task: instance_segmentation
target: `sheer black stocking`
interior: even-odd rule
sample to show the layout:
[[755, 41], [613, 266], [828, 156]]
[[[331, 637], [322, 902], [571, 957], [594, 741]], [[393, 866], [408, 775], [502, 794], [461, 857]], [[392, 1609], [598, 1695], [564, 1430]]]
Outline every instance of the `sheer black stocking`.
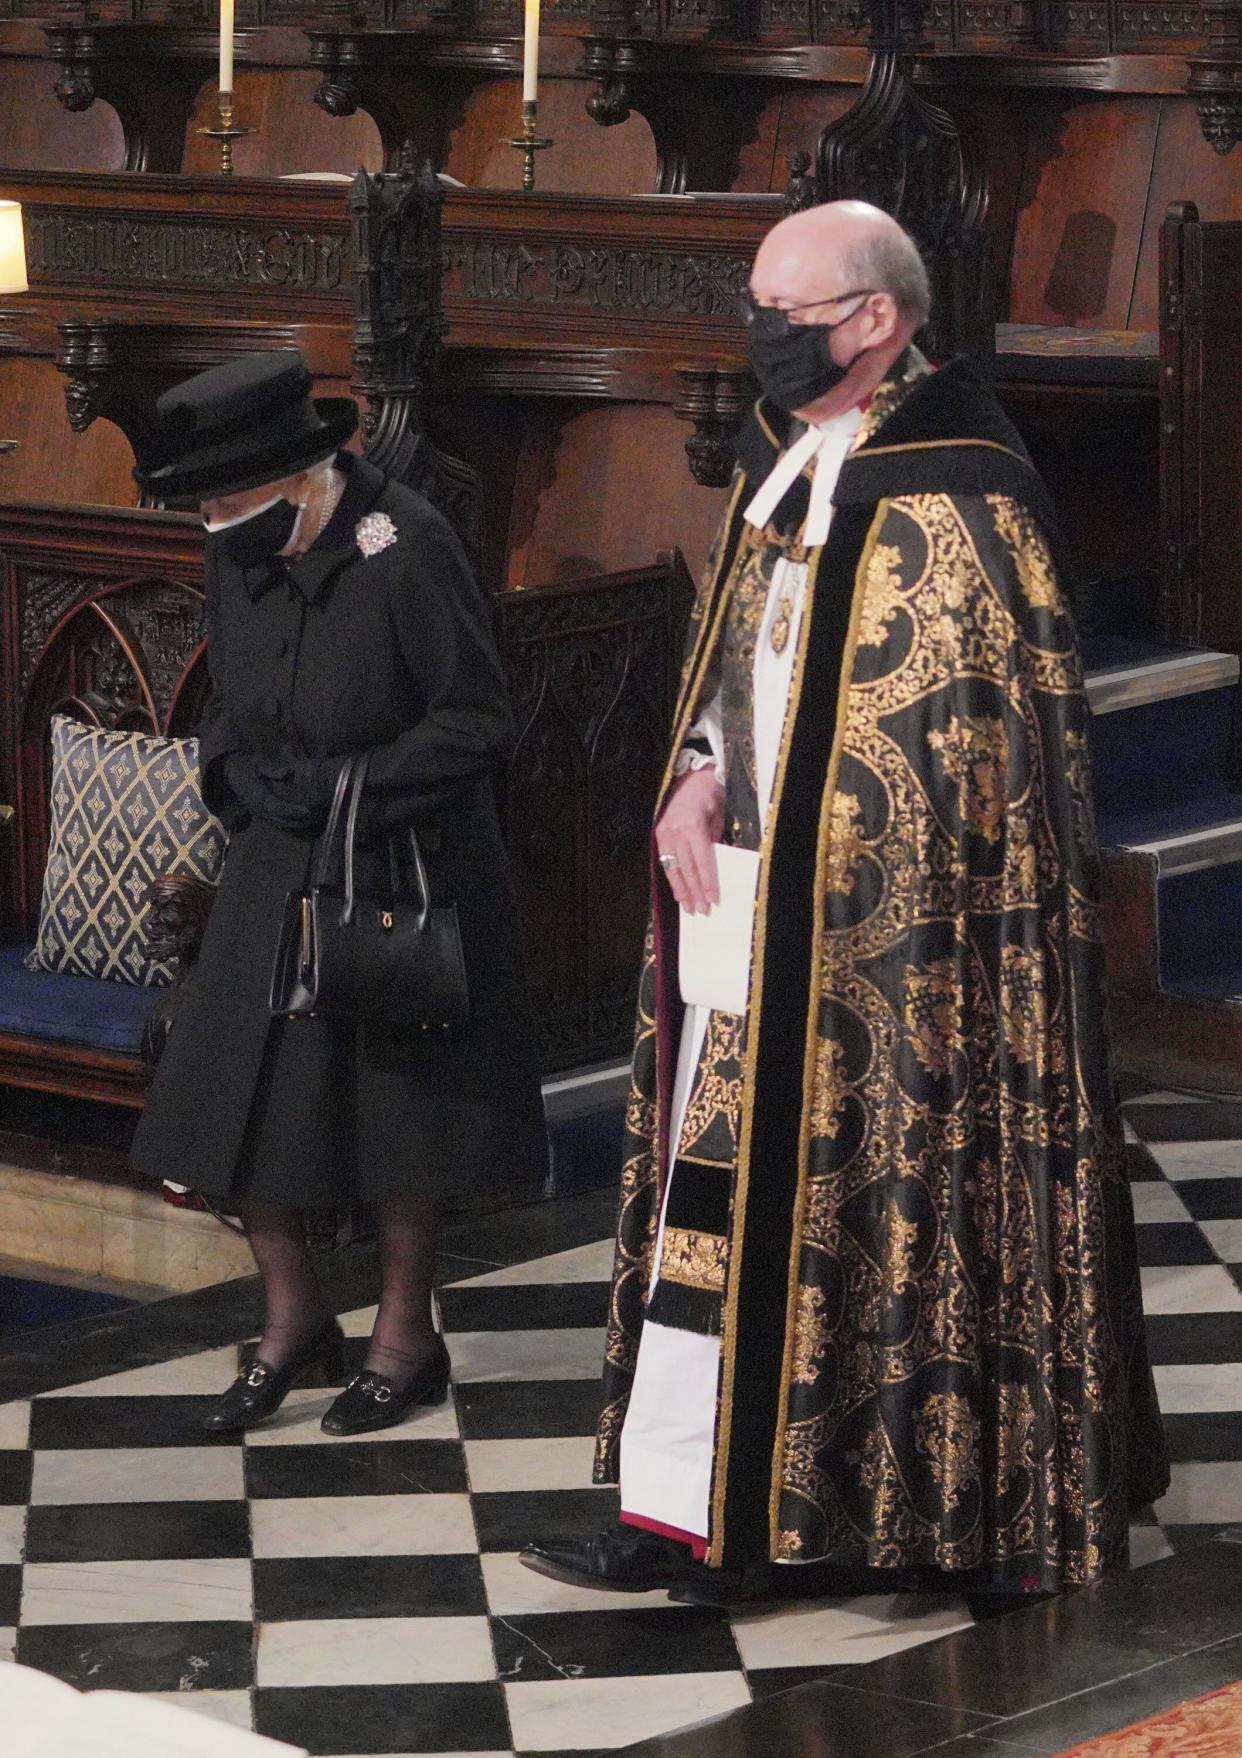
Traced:
[[366, 1367], [390, 1379], [400, 1391], [436, 1353], [437, 1341], [433, 1318], [433, 1281], [436, 1245], [435, 1203], [430, 1193], [422, 1192], [383, 1200], [375, 1209], [381, 1288], [379, 1307], [366, 1359]]
[[301, 1211], [288, 1206], [258, 1202], [246, 1202], [241, 1205], [241, 1217], [262, 1280], [265, 1303], [265, 1327], [257, 1349], [257, 1356], [271, 1368], [281, 1368], [331, 1316], [320, 1287], [306, 1239]]

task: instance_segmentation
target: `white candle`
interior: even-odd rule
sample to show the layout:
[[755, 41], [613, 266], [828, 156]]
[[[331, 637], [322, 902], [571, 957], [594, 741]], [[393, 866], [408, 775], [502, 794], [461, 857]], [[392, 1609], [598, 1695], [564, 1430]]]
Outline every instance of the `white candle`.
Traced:
[[539, 38], [539, 19], [540, 11], [539, 0], [525, 0], [525, 22], [523, 88], [523, 102], [528, 103], [537, 101]]
[[233, 92], [234, 22], [234, 0], [219, 0], [220, 35], [219, 44], [219, 88], [221, 92]]

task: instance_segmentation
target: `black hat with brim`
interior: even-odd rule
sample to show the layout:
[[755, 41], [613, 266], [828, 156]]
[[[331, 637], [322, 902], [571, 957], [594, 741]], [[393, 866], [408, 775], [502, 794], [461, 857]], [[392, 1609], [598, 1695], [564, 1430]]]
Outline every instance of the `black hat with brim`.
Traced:
[[358, 425], [358, 405], [349, 398], [313, 398], [313, 379], [296, 350], [247, 355], [199, 374], [170, 390], [157, 402], [155, 427], [144, 457], [133, 470], [134, 479], [148, 496], [167, 502], [214, 499], [278, 481], [326, 459], [350, 438]]

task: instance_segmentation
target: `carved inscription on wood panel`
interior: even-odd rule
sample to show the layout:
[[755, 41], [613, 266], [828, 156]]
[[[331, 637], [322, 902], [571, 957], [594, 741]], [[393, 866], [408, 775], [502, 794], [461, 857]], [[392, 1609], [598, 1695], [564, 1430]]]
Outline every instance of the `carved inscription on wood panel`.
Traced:
[[578, 246], [554, 241], [506, 245], [483, 240], [473, 240], [445, 249], [443, 290], [445, 299], [529, 306], [558, 306], [623, 312], [652, 318], [685, 316], [730, 319], [749, 275], [749, 261], [725, 256], [607, 246]]
[[1120, 40], [1131, 40], [1149, 38], [1196, 38], [1205, 34], [1207, 29], [1203, 5], [1180, 4], [1123, 4], [1117, 10], [1117, 30]]
[[335, 293], [349, 280], [346, 234], [300, 231], [285, 226], [237, 225], [222, 221], [129, 220], [118, 217], [47, 214], [34, 210], [27, 213], [26, 232], [31, 274], [36, 278], [126, 283], [130, 285], [283, 288], [306, 293]]

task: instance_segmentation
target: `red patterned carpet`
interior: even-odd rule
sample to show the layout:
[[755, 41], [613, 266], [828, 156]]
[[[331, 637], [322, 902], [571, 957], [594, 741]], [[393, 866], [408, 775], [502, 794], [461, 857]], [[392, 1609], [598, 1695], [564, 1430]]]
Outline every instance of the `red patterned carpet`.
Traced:
[[1201, 1698], [1190, 1700], [1147, 1720], [1082, 1743], [1059, 1755], [1059, 1758], [1238, 1758], [1242, 1751], [1242, 1680]]

